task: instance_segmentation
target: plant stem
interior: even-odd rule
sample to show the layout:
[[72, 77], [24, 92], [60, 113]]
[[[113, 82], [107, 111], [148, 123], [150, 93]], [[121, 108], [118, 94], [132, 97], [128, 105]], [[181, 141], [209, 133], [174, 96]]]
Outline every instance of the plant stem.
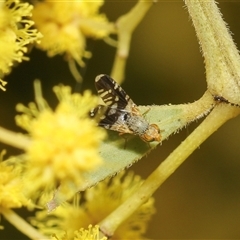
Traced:
[[44, 240], [50, 239], [40, 233], [28, 223], [13, 211], [9, 209], [4, 208], [0, 208], [0, 212], [4, 217], [6, 219], [13, 225], [21, 232], [27, 236], [31, 239], [35, 239], [35, 240], [39, 239]]
[[186, 159], [191, 153], [213, 133], [228, 120], [240, 114], [240, 109], [224, 103], [222, 105], [220, 102], [199, 126], [169, 155], [165, 161], [161, 163], [157, 169], [150, 175], [139, 189], [125, 202], [113, 212], [99, 224], [102, 231], [104, 233], [108, 236], [112, 236], [114, 232], [122, 222], [126, 219], [137, 209], [145, 202], [149, 199], [149, 198], [159, 187]]
[[240, 105], [240, 57], [239, 52], [236, 47], [229, 30], [221, 15], [221, 14], [214, 0], [185, 0], [186, 5], [192, 20], [201, 47], [205, 62], [206, 72], [206, 77], [208, 88], [212, 95], [223, 97], [230, 102], [236, 104]]
[[12, 146], [21, 149], [25, 150], [29, 145], [30, 143], [30, 139], [27, 137], [18, 133], [16, 133], [12, 131], [8, 130], [4, 128], [0, 127], [0, 141], [4, 143]]
[[118, 42], [117, 51], [114, 62], [113, 67], [111, 72], [111, 76], [115, 79], [116, 79], [119, 84], [123, 81], [124, 77], [125, 67], [129, 52], [132, 34], [135, 29], [144, 17], [152, 5], [154, 1], [149, 1], [139, 0], [137, 4], [126, 14], [120, 17], [116, 22], [117, 29], [118, 35]]

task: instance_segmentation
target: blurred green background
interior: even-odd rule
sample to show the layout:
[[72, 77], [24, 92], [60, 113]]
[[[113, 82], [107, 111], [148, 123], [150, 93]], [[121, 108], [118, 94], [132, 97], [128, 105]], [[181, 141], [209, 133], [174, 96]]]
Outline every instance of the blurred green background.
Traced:
[[[157, 212], [150, 223], [146, 237], [153, 239], [240, 239], [240, 128], [239, 117], [228, 122], [195, 151], [177, 171], [169, 178], [155, 194]], [[140, 105], [157, 104], [178, 104], [192, 102], [200, 98], [206, 90], [205, 71], [202, 57], [192, 23], [182, 1], [172, 1], [168, 0], [155, 3], [134, 33], [126, 69], [126, 77], [123, 87], [136, 103]], [[31, 61], [22, 63], [15, 67], [10, 75], [6, 77], [8, 83], [6, 92], [0, 92], [1, 107], [0, 112], [0, 125], [15, 131], [21, 131], [15, 124], [14, 117], [16, 115], [15, 106], [18, 102], [27, 103], [34, 100], [33, 87], [33, 80], [37, 78], [41, 79], [45, 98], [54, 106], [57, 102], [52, 90], [53, 86], [60, 83], [67, 84], [75, 88], [76, 84], [69, 71], [67, 64], [61, 56], [49, 59], [44, 52], [34, 49], [30, 53]], [[87, 61], [86, 69], [81, 70], [85, 80], [80, 90], [90, 88], [94, 91], [94, 77], [101, 73], [110, 73], [115, 53], [115, 49], [102, 42], [89, 40], [88, 49], [92, 51], [93, 57]], [[170, 152], [184, 140], [201, 121], [197, 121], [177, 134], [171, 137], [149, 155], [129, 168], [145, 178], [168, 156]], [[233, 35], [236, 44], [240, 46], [240, 1], [220, 1], [218, 5]], [[118, 17], [131, 9], [137, 1], [107, 1], [102, 9], [111, 21], [115, 21]], [[4, 231], [0, 231], [0, 239], [28, 239], [21, 235], [13, 235], [14, 231], [8, 224]], [[0, 149], [6, 148], [8, 156], [22, 152], [2, 144]], [[0, 224], [5, 225], [7, 220], [2, 219]]]

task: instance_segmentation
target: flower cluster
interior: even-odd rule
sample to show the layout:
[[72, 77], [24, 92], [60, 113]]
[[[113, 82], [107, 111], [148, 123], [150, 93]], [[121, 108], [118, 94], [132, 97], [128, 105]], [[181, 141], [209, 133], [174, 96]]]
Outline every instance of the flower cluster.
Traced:
[[[87, 190], [84, 195], [78, 195], [74, 198], [72, 203], [70, 204], [65, 203], [64, 206], [58, 208], [49, 214], [46, 210], [37, 212], [35, 217], [31, 220], [32, 224], [38, 227], [41, 232], [47, 235], [54, 233], [59, 237], [66, 236], [66, 232], [69, 239], [73, 239], [76, 230], [83, 228], [87, 228], [90, 224], [94, 225], [97, 224], [106, 217], [127, 199], [132, 195], [143, 182], [140, 177], [130, 172], [123, 178], [123, 172], [112, 179], [105, 180], [96, 186]], [[147, 202], [142, 205], [136, 212], [123, 223], [121, 225], [114, 234], [113, 239], [142, 239], [143, 235], [146, 231], [146, 225], [155, 211], [153, 204], [154, 204], [154, 199], [150, 198]]]
[[88, 56], [86, 49], [86, 37], [99, 38], [103, 38], [109, 35], [114, 26], [108, 22], [104, 14], [99, 14], [99, 8], [103, 5], [103, 0], [93, 1], [84, 0], [78, 1], [55, 1], [47, 0], [45, 1], [36, 3], [33, 12], [33, 16], [32, 18], [36, 25], [39, 31], [43, 34], [43, 38], [41, 42], [38, 46], [41, 50], [47, 51], [49, 57], [59, 54], [65, 54], [66, 57], [74, 59], [81, 67], [83, 64], [82, 58]]
[[7, 208], [5, 209], [14, 208], [19, 208], [23, 206], [27, 206], [29, 203], [28, 199], [26, 197], [23, 193], [24, 184], [21, 178], [22, 167], [21, 163], [20, 165], [19, 163], [17, 167], [13, 165], [9, 164], [9, 161], [1, 161], [0, 164], [0, 208]]
[[16, 117], [17, 124], [29, 132], [32, 140], [26, 150], [27, 156], [27, 166], [25, 178], [29, 183], [28, 188], [30, 192], [37, 193], [37, 190], [51, 190], [56, 189], [60, 185], [63, 192], [74, 194], [82, 180], [81, 174], [87, 171], [90, 171], [100, 165], [102, 161], [98, 153], [98, 149], [101, 142], [105, 136], [105, 131], [97, 126], [96, 122], [88, 117], [89, 110], [97, 105], [98, 98], [92, 95], [89, 91], [85, 91], [83, 95], [77, 94], [71, 94], [71, 87], [62, 87], [53, 88], [60, 102], [55, 111], [51, 110], [47, 105], [38, 100], [38, 107], [32, 102], [28, 108], [20, 104], [17, 107], [18, 111], [24, 112]]
[[[20, 62], [23, 60], [29, 60], [24, 54], [27, 50], [26, 46], [30, 43], [38, 42], [42, 35], [35, 29], [33, 28], [34, 22], [26, 18], [31, 16], [32, 11], [33, 7], [27, 3], [22, 3], [18, 0], [10, 0], [6, 1], [1, 1], [0, 6], [0, 61], [0, 76], [10, 72], [11, 68], [16, 61]], [[5, 90], [3, 86], [7, 83], [2, 80], [0, 80], [1, 85], [0, 86], [1, 90]]]
[[[96, 225], [96, 226], [89, 225], [88, 228], [88, 230], [81, 228], [81, 229], [74, 232], [74, 239], [75, 240], [107, 240], [107, 237], [100, 237], [99, 230], [99, 226]], [[73, 238], [69, 238], [68, 234], [67, 233], [63, 235], [64, 236], [60, 238], [57, 236], [56, 235], [52, 237], [52, 240], [68, 240], [73, 239]]]

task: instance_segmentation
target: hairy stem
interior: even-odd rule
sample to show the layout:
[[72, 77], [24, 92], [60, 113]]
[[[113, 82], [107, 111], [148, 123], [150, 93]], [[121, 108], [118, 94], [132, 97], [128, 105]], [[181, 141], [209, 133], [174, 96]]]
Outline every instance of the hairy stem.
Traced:
[[193, 151], [197, 148], [213, 133], [228, 120], [240, 114], [240, 109], [236, 107], [231, 106], [228, 104], [223, 103], [216, 106], [213, 110], [199, 126], [193, 131], [191, 135], [182, 142], [169, 156], [165, 161], [161, 163], [157, 169], [150, 175], [139, 189], [125, 202], [119, 207], [100, 223], [100, 227], [103, 233], [109, 236], [112, 236], [114, 232], [122, 222], [126, 219], [137, 209], [145, 202], [149, 199], [149, 198], [161, 185], [186, 159]]
[[203, 56], [205, 60], [207, 82], [208, 86], [208, 89], [213, 95], [223, 97], [230, 102], [240, 105], [240, 56], [225, 22], [224, 22], [220, 12], [214, 0], [185, 0], [185, 2], [194, 25], [199, 42], [202, 49]]

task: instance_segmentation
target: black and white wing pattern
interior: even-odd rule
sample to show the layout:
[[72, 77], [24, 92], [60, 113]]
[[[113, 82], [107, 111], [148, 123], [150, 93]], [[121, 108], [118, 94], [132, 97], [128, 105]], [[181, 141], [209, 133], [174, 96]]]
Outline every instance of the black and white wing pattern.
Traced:
[[121, 87], [110, 77], [103, 74], [96, 77], [95, 81], [95, 85], [99, 95], [103, 101], [107, 105], [100, 105], [91, 111], [90, 114], [91, 117], [95, 117], [99, 119], [99, 125], [107, 129], [113, 130], [118, 132], [121, 134], [128, 133], [132, 134], [137, 135], [143, 140], [147, 142], [154, 141], [160, 141], [161, 137], [159, 127], [155, 124], [149, 124], [144, 118], [141, 114], [137, 106]]
[[102, 99], [106, 105], [112, 108], [122, 109], [127, 111], [131, 111], [133, 110], [131, 109], [136, 107], [136, 105], [123, 89], [123, 88], [118, 85], [112, 78], [107, 75], [101, 74], [96, 77], [95, 82], [95, 86], [97, 90], [99, 95]]

